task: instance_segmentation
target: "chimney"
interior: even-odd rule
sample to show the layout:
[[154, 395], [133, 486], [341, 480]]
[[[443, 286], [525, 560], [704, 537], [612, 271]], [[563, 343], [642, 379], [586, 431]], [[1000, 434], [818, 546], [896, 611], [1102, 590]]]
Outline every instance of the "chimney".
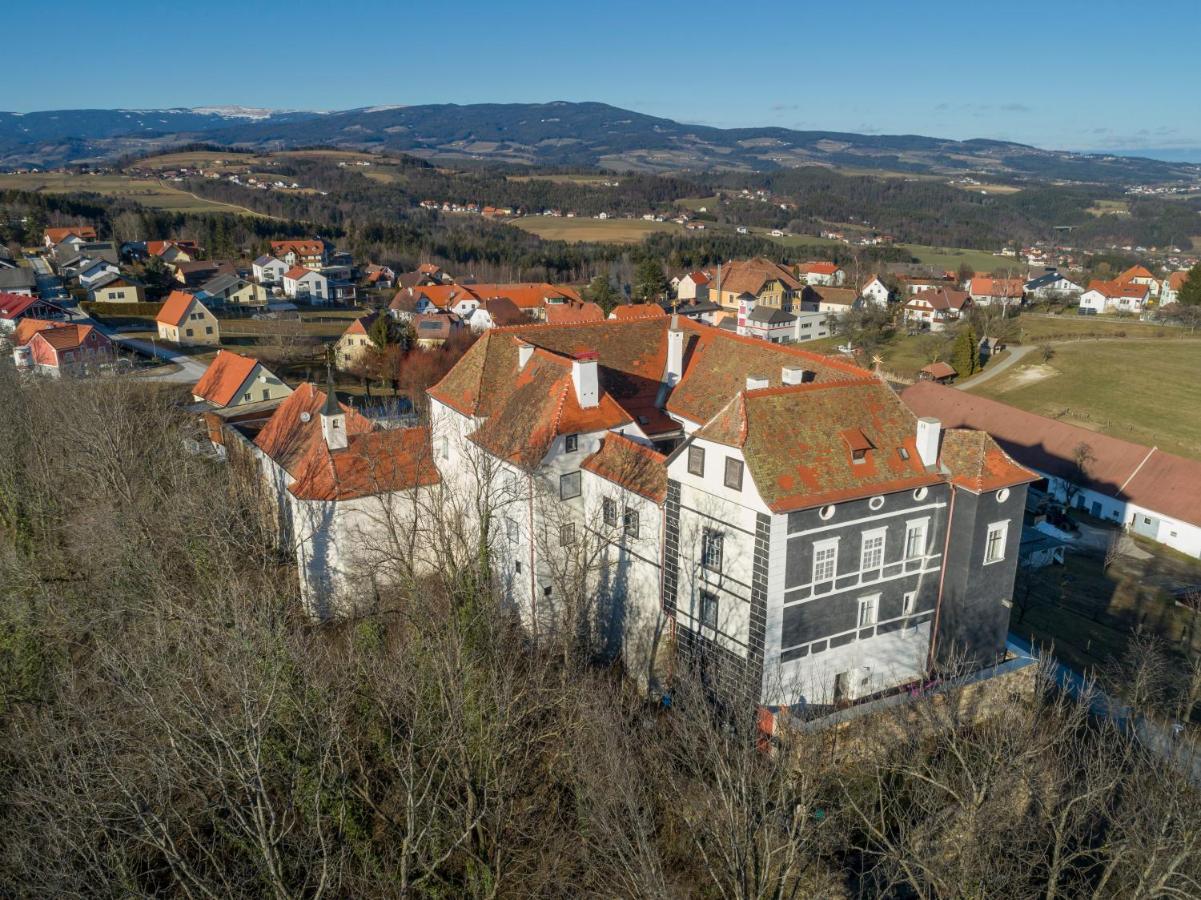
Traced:
[[769, 387], [769, 381], [767, 377], [756, 375], [748, 375], [746, 381], [746, 390], [750, 391]]
[[669, 387], [674, 387], [679, 381], [682, 376], [685, 334], [678, 326], [678, 317], [673, 314], [670, 328], [668, 332], [667, 365], [666, 380]]
[[783, 366], [782, 371], [781, 380], [784, 385], [795, 385], [812, 382], [815, 378], [815, 372], [803, 368], [798, 366]]
[[595, 350], [584, 350], [576, 353], [572, 363], [572, 378], [578, 402], [581, 408], [589, 408], [596, 407], [599, 403], [598, 361], [599, 353]]
[[518, 341], [518, 372], [522, 371], [531, 358], [535, 346], [524, 341]]
[[941, 423], [937, 418], [923, 417], [917, 420], [916, 445], [919, 456], [924, 466], [929, 468], [937, 466], [941, 433]]

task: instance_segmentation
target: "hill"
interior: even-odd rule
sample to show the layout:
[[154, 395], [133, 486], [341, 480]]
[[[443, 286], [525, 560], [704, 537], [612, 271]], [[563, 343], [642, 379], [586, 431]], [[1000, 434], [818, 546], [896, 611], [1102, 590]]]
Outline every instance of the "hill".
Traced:
[[480, 161], [543, 166], [596, 166], [621, 171], [741, 170], [768, 171], [812, 165], [861, 170], [934, 175], [972, 174], [1008, 180], [1073, 181], [1120, 184], [1193, 180], [1201, 176], [1201, 166], [1125, 156], [1070, 153], [993, 140], [958, 141], [914, 135], [874, 135], [767, 128], [726, 129], [681, 123], [593, 102], [558, 102], [538, 104], [455, 104], [377, 107], [328, 113], [231, 109], [113, 110], [74, 110], [23, 114], [0, 113], [0, 166], [42, 166], [108, 159], [124, 153], [151, 150], [195, 140], [265, 149], [323, 145], [362, 149], [388, 149], [440, 161]]

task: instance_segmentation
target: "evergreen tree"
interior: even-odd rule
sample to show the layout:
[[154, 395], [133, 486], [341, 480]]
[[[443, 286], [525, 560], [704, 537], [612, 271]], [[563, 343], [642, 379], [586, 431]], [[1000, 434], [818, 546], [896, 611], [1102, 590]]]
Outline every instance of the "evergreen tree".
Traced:
[[368, 329], [368, 336], [375, 348], [382, 351], [392, 340], [391, 317], [385, 314], [377, 316]]
[[645, 301], [655, 300], [663, 294], [666, 289], [666, 281], [660, 261], [651, 257], [646, 257], [640, 262], [635, 271], [633, 294], [635, 299]]
[[1187, 278], [1178, 293], [1177, 301], [1181, 304], [1187, 306], [1201, 306], [1201, 262], [1192, 267]]
[[585, 299], [597, 304], [602, 310], [606, 318], [620, 301], [619, 295], [606, 275], [595, 276], [583, 292]]
[[959, 332], [953, 345], [950, 364], [956, 369], [958, 377], [965, 378], [974, 373], [978, 368], [978, 342], [974, 329], [969, 325], [965, 325]]

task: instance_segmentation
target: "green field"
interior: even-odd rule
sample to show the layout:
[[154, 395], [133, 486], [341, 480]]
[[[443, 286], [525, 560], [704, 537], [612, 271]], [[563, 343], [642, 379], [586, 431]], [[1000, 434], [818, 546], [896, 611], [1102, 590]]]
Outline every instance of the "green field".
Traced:
[[204, 199], [156, 180], [113, 175], [73, 175], [62, 173], [0, 174], [0, 189], [41, 192], [54, 194], [71, 193], [96, 193], [104, 196], [124, 198], [150, 208], [173, 212], [222, 212], [247, 215], [260, 215], [246, 208]]
[[1195, 458], [1201, 458], [1201, 408], [1197, 403], [1197, 372], [1201, 362], [1201, 340], [1106, 340], [1054, 345], [1052, 358], [1045, 363], [1037, 350], [1014, 367], [979, 386], [978, 393], [1024, 409], [1117, 437]]
[[961, 264], [966, 264], [978, 273], [990, 273], [1011, 270], [1024, 276], [1026, 269], [1016, 258], [997, 256], [987, 251], [958, 248], [937, 247], [913, 244], [898, 244], [897, 246], [907, 250], [922, 264], [952, 271], [957, 270]]
[[656, 222], [639, 219], [616, 219], [600, 220], [589, 217], [559, 217], [527, 216], [511, 220], [507, 223], [545, 239], [581, 242], [637, 243], [649, 234], [657, 232], [684, 232], [683, 227], [673, 222]]

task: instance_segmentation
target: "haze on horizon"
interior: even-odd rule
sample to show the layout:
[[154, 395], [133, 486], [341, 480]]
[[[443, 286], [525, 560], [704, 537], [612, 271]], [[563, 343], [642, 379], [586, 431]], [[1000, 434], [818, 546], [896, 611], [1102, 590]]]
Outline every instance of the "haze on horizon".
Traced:
[[[279, 109], [337, 109], [434, 103], [597, 101], [679, 121], [725, 127], [775, 126], [795, 129], [1009, 140], [1051, 149], [1120, 152], [1201, 163], [1201, 67], [1165, 35], [1189, 32], [1201, 22], [1201, 7], [1186, 0], [1167, 0], [1136, 22], [1148, 39], [1130, 49], [1130, 7], [1116, 1], [1050, 4], [1020, 0], [1002, 9], [932, 0], [915, 9], [873, 0], [855, 6], [751, 1], [736, 8], [711, 2], [643, 4], [617, 0], [602, 10], [533, 0], [503, 6], [472, 0], [442, 7], [368, 0], [335, 7], [306, 0], [290, 3], [286, 26], [278, 31], [273, 16], [227, 0], [208, 3], [204, 15], [163, 30], [160, 7], [135, 0], [88, 19], [86, 43], [106, 50], [81, 69], [79, 48], [62, 32], [62, 6], [22, 5], [6, 12], [13, 34], [42, 34], [45, 39], [9, 43], [9, 88], [0, 106], [20, 112], [55, 109], [243, 106]], [[1111, 66], [1097, 50], [1108, 46], [1147, 57], [1133, 65]]]

